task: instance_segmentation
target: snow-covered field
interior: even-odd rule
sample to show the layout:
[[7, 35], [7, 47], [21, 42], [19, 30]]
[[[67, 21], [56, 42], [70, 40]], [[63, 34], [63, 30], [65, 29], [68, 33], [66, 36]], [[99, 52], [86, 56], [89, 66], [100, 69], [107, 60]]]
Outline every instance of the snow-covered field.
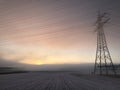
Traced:
[[120, 78], [114, 78], [99, 76], [95, 76], [81, 75], [77, 76], [73, 74], [76, 72], [32, 72], [28, 73], [12, 74], [0, 75], [0, 90], [120, 90]]

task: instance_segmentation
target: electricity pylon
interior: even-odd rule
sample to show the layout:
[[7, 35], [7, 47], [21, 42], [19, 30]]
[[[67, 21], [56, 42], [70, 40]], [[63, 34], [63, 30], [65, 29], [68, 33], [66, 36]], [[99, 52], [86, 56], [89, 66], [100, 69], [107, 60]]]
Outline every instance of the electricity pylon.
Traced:
[[96, 54], [95, 63], [94, 70], [94, 74], [101, 74], [99, 75], [107, 74], [105, 75], [112, 74], [116, 74], [116, 71], [114, 66], [112, 60], [109, 50], [107, 46], [106, 38], [105, 35], [104, 30], [103, 28], [106, 23], [109, 23], [107, 22], [111, 19], [109, 18], [107, 13], [102, 13], [102, 15], [99, 11], [98, 13], [97, 20], [95, 25], [96, 25], [97, 40], [97, 47]]

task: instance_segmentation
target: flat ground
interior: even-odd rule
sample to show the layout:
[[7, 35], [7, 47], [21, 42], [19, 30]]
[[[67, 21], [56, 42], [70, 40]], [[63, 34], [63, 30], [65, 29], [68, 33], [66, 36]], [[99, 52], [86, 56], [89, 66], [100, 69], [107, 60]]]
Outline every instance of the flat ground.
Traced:
[[77, 75], [73, 73], [78, 73], [76, 72], [30, 72], [28, 73], [12, 74], [10, 74], [0, 75], [0, 90], [120, 90], [120, 78], [115, 78], [99, 76], [82, 75]]

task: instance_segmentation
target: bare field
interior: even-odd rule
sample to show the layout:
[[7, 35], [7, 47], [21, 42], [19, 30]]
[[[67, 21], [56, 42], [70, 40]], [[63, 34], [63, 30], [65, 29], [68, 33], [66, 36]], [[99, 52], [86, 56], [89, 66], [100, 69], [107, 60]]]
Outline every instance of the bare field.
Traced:
[[99, 76], [93, 76], [83, 75], [79, 75], [77, 76], [73, 74], [76, 72], [31, 72], [27, 73], [13, 74], [0, 75], [0, 90], [120, 90], [120, 78], [114, 78]]

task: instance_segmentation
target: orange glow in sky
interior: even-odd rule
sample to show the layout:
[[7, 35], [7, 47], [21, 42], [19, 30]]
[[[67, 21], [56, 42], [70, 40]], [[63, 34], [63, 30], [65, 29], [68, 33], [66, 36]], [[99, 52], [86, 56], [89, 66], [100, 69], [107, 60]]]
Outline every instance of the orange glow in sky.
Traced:
[[[68, 0], [33, 0], [27, 1], [29, 0], [24, 0], [24, 2], [20, 0], [13, 0], [14, 2], [7, 0], [6, 2], [2, 1], [0, 1], [0, 12], [1, 10], [0, 18], [1, 22], [0, 23], [0, 58], [21, 63], [38, 65], [49, 64], [67, 64], [90, 63], [94, 63], [96, 48], [96, 33], [94, 32], [95, 28], [93, 24], [96, 20], [96, 7], [101, 3], [100, 8], [103, 3], [97, 0], [99, 3], [95, 2], [91, 3], [89, 1], [83, 0], [70, 0], [68, 3]], [[108, 25], [108, 27], [105, 27], [105, 32], [108, 43], [108, 46], [110, 50], [110, 52], [112, 51], [111, 55], [113, 59], [113, 62], [119, 62], [120, 50], [119, 46], [120, 46], [119, 40], [120, 36], [120, 31], [117, 26]], [[119, 24], [119, 22], [118, 18], [113, 18], [114, 22]], [[118, 15], [120, 14], [115, 14], [119, 12], [113, 12], [113, 17], [114, 15]], [[103, 5], [110, 8], [112, 7], [108, 5], [107, 5]], [[117, 11], [117, 9], [113, 10]]]

